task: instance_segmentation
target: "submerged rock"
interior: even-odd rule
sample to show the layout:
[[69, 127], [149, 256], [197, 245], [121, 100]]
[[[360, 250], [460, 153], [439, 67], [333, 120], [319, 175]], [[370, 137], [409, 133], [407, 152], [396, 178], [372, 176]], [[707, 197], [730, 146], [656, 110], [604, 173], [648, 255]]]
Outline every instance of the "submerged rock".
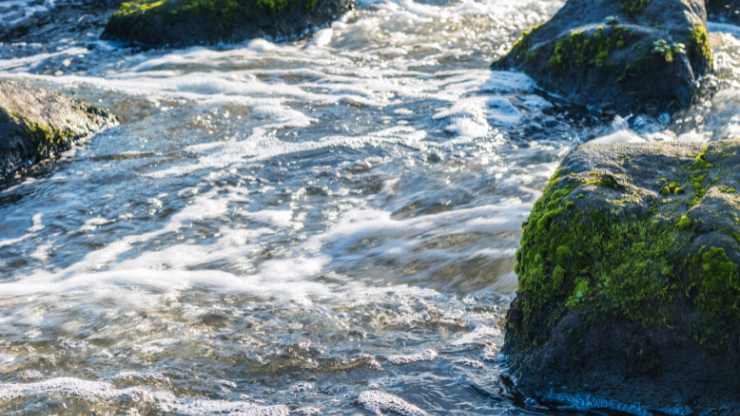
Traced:
[[109, 21], [103, 36], [105, 38], [129, 42], [149, 47], [168, 46], [183, 46], [224, 41], [234, 41], [263, 36], [294, 36], [299, 35], [312, 27], [329, 23], [348, 11], [354, 8], [355, 0], [134, 0], [123, 3]]
[[712, 68], [712, 56], [706, 25], [706, 13], [703, 0], [568, 0], [564, 7], [548, 22], [525, 33], [506, 56], [491, 65], [495, 69], [520, 69], [534, 78], [544, 87], [562, 94], [567, 99], [578, 104], [599, 106], [622, 113], [647, 111], [653, 113], [686, 108], [698, 91], [697, 80]]
[[0, 182], [5, 181], [20, 171], [70, 148], [74, 142], [103, 128], [112, 125], [114, 121], [113, 117], [101, 110], [88, 104], [33, 85], [28, 82], [1, 80], [0, 85]]
[[707, 0], [706, 5], [709, 16], [710, 19], [722, 22], [727, 22], [740, 25], [740, 0]]
[[120, 4], [120, 0], [59, 0], [42, 2], [34, 8], [23, 2], [9, 5], [10, 12], [4, 10], [5, 16], [0, 16], [0, 42], [23, 42], [44, 44], [63, 37], [102, 30], [110, 16]]
[[541, 400], [566, 401], [565, 397], [596, 397], [614, 403], [628, 403], [642, 409], [689, 409], [701, 414], [740, 415], [740, 232], [740, 138], [703, 145], [667, 143], [622, 145], [586, 143], [567, 156], [534, 208], [524, 228], [516, 269], [520, 280], [518, 295], [507, 315], [505, 353], [510, 361], [512, 375], [522, 392]]

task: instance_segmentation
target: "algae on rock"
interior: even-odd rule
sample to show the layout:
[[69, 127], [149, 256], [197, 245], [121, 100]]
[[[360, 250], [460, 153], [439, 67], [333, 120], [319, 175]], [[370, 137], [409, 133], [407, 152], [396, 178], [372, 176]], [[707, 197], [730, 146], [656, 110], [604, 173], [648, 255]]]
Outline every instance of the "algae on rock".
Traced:
[[88, 104], [36, 86], [29, 82], [4, 80], [0, 84], [0, 181], [4, 181], [26, 168], [36, 163], [69, 149], [74, 142], [114, 123], [114, 118], [105, 112]]
[[138, 44], [146, 47], [171, 46], [182, 46], [223, 41], [236, 41], [261, 36], [294, 36], [299, 35], [311, 27], [329, 23], [354, 7], [354, 0], [130, 0], [121, 4], [120, 8], [110, 19], [103, 35], [104, 38], [119, 40]]
[[[618, 400], [647, 402], [657, 407], [695, 405], [705, 411], [715, 400], [718, 405], [740, 396], [740, 378], [726, 379], [740, 370], [740, 212], [740, 196], [727, 190], [737, 189], [740, 178], [740, 139], [717, 141], [704, 146], [682, 144], [618, 145], [584, 144], [566, 158], [537, 203], [524, 227], [516, 268], [519, 279], [519, 290], [508, 317], [505, 349], [524, 390], [541, 391], [552, 384], [572, 393], [590, 384], [599, 393]], [[635, 369], [633, 365], [649, 358], [643, 369]], [[705, 394], [701, 400], [692, 400], [693, 394]]]
[[544, 87], [555, 91], [576, 104], [594, 105], [621, 113], [674, 111], [688, 106], [698, 91], [697, 81], [712, 68], [712, 56], [706, 25], [706, 13], [703, 0], [568, 0], [564, 7], [548, 22], [525, 33], [506, 56], [493, 63], [493, 69], [519, 69], [533, 77]]

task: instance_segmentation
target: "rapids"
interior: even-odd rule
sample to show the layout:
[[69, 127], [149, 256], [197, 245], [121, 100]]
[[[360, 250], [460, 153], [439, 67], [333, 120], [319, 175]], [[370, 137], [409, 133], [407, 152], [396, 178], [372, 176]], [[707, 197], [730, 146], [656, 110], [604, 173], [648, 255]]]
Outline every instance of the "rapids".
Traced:
[[[490, 61], [504, 53], [523, 30], [550, 17], [563, 2], [556, 0], [373, 0], [361, 2], [359, 9], [305, 40], [288, 42], [265, 39], [186, 49], [142, 51], [98, 40], [102, 28], [91, 15], [79, 14], [0, 44], [0, 77], [29, 79], [106, 106], [118, 116], [121, 123], [65, 155], [55, 166], [0, 192], [0, 410], [1, 414], [354, 415], [491, 415], [542, 414], [543, 410], [509, 396], [499, 378], [503, 319], [517, 285], [512, 265], [523, 221], [562, 156], [582, 141], [711, 140], [740, 132], [740, 27], [711, 23], [718, 75], [704, 81], [707, 96], [690, 110], [674, 116], [618, 118], [567, 107], [521, 73], [489, 71]], [[0, 3], [0, 23], [15, 26], [68, 6], [73, 0], [13, 0]]]

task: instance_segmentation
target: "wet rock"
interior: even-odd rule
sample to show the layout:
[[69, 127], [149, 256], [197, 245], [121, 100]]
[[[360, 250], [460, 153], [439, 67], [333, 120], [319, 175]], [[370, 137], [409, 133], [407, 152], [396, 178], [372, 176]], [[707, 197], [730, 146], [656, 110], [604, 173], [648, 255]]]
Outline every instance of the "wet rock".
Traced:
[[710, 20], [731, 23], [736, 25], [740, 25], [740, 0], [707, 0], [706, 5]]
[[740, 410], [724, 413], [718, 409], [740, 409], [740, 264], [740, 137], [704, 145], [667, 143], [622, 145], [586, 143], [567, 156], [525, 223], [516, 269], [519, 279], [519, 292], [507, 316], [505, 349], [518, 390], [543, 401], [590, 400], [594, 403], [628, 404], [634, 409], [689, 409], [697, 414], [740, 414]]
[[101, 33], [109, 17], [120, 4], [121, 0], [58, 0], [53, 2], [37, 2], [41, 4], [26, 4], [19, 2], [15, 5], [9, 5], [10, 11], [6, 10], [0, 21], [0, 42], [36, 43], [48, 43], [59, 38], [88, 32]]
[[547, 23], [524, 34], [507, 55], [492, 65], [493, 69], [516, 69], [524, 71], [546, 88], [561, 94], [568, 100], [580, 105], [594, 105], [621, 113], [647, 112], [654, 113], [677, 110], [688, 106], [697, 92], [697, 80], [712, 68], [712, 56], [706, 26], [706, 13], [703, 0], [569, 0], [561, 10]]
[[105, 112], [88, 104], [36, 86], [28, 82], [1, 80], [0, 85], [0, 182], [6, 181], [18, 173], [38, 162], [53, 157], [61, 152], [69, 149], [78, 140], [114, 123], [114, 118]]
[[118, 11], [111, 17], [103, 34], [104, 38], [123, 41], [147, 47], [178, 46], [213, 43], [221, 41], [236, 41], [263, 36], [297, 36], [316, 26], [327, 24], [353, 8], [356, 0], [247, 0], [243, 1], [229, 0], [132, 0], [122, 4]]

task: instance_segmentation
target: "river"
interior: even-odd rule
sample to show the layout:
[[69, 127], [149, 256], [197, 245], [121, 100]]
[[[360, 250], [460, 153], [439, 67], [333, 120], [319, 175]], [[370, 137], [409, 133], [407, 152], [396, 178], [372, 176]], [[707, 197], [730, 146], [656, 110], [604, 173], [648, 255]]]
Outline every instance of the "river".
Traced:
[[[359, 9], [303, 41], [279, 42], [264, 39], [206, 47], [145, 51], [97, 40], [102, 28], [92, 16], [66, 11], [72, 20], [51, 24], [0, 45], [0, 77], [29, 79], [112, 109], [121, 123], [64, 155], [58, 164], [0, 192], [0, 413], [8, 415], [47, 414], [146, 415], [512, 415], [549, 413], [512, 399], [500, 381], [504, 318], [517, 286], [512, 266], [523, 221], [561, 158], [578, 143], [598, 137], [613, 141], [710, 140], [740, 133], [740, 27], [711, 23], [718, 74], [703, 82], [708, 93], [689, 110], [674, 116], [620, 118], [567, 107], [520, 72], [491, 72], [488, 67], [526, 28], [546, 20], [563, 4], [558, 0], [382, 0], [361, 2]], [[0, 6], [1, 21], [15, 24], [65, 6], [65, 1], [12, 0]]]

